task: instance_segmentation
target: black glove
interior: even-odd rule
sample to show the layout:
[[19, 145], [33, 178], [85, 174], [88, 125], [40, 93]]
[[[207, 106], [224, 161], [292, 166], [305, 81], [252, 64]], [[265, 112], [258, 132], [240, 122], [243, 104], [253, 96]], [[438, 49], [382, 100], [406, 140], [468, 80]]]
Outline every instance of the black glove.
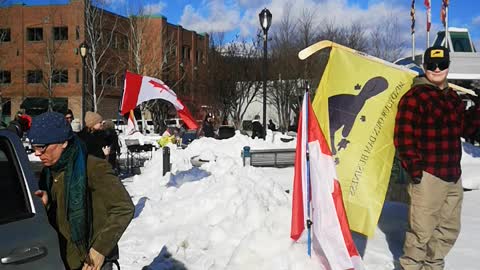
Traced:
[[412, 182], [413, 184], [417, 184], [421, 183], [421, 177], [414, 177], [413, 179], [412, 177]]

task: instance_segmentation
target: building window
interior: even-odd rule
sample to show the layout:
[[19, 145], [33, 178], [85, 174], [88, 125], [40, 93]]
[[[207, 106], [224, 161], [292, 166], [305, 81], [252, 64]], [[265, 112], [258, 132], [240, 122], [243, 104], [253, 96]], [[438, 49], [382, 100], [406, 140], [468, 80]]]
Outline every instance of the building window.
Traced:
[[27, 28], [27, 40], [30, 41], [42, 41], [43, 39], [43, 28]]
[[79, 73], [79, 69], [76, 69], [76, 81], [75, 79], [76, 83], [79, 83], [79, 76], [80, 78]]
[[10, 84], [11, 82], [11, 72], [9, 71], [4, 70], [0, 70], [0, 84]]
[[119, 45], [120, 49], [128, 49], [128, 41], [127, 36], [123, 35], [120, 35], [120, 43]]
[[55, 41], [68, 40], [68, 27], [53, 27], [53, 36]]
[[5, 29], [0, 29], [0, 42], [10, 42], [11, 40], [11, 36], [10, 29], [8, 28], [3, 28]]
[[9, 123], [11, 119], [11, 99], [9, 98], [2, 97], [2, 102], [1, 104], [2, 108], [2, 112], [0, 121], [1, 121], [4, 123]]
[[77, 24], [76, 29], [76, 40], [79, 40], [80, 38], [80, 28]]
[[182, 51], [182, 60], [186, 60], [187, 62], [190, 61], [190, 47], [188, 46], [183, 46]]
[[196, 53], [196, 64], [198, 64], [202, 62], [203, 56], [203, 52], [201, 50], [197, 50]]
[[25, 109], [25, 113], [33, 117], [45, 112], [48, 111], [49, 103], [53, 106], [53, 111], [62, 113], [63, 115], [68, 109], [68, 98], [58, 97], [54, 97], [50, 98], [50, 103], [49, 98], [33, 97], [26, 97], [20, 105], [20, 109]]
[[55, 83], [68, 83], [68, 70], [54, 70], [52, 76], [52, 82]]
[[28, 70], [27, 73], [27, 83], [30, 84], [36, 84], [41, 83], [43, 76], [42, 70]]

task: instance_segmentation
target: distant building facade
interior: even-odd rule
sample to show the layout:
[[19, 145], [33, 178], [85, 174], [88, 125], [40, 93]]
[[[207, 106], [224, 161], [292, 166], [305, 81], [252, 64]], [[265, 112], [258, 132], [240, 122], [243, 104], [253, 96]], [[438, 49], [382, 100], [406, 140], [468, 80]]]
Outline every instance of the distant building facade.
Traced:
[[[83, 95], [82, 59], [78, 47], [86, 41], [85, 24], [84, 0], [71, 0], [68, 4], [36, 6], [13, 5], [0, 9], [0, 101], [2, 108], [2, 121], [7, 122], [20, 110], [25, 110], [28, 114], [35, 115], [47, 110], [50, 105], [56, 111], [65, 112], [69, 107], [80, 120], [82, 112], [82, 99], [86, 99], [86, 110], [92, 110], [92, 99], [90, 94]], [[142, 33], [143, 41], [140, 48], [143, 56], [143, 64], [138, 73], [160, 78], [173, 87], [181, 98], [201, 104], [205, 95], [206, 66], [209, 40], [208, 35], [202, 35], [184, 29], [180, 26], [170, 24], [165, 17], [149, 17], [144, 21], [145, 27]], [[132, 50], [134, 41], [129, 19], [120, 15], [105, 11], [101, 28], [103, 39], [112, 38], [101, 68], [94, 81], [87, 71], [86, 92], [91, 93], [93, 80], [97, 88], [97, 96], [101, 97], [97, 102], [98, 112], [106, 118], [116, 118], [123, 89], [124, 73], [126, 69], [136, 72], [138, 66]], [[148, 59], [155, 60], [150, 64], [146, 64]]]

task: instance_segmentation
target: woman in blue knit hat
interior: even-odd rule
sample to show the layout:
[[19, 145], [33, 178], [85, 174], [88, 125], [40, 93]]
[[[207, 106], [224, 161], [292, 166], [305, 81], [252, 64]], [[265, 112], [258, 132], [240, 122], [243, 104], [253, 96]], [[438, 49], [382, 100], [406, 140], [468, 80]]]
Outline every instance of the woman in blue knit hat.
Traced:
[[39, 183], [39, 190], [34, 194], [40, 197], [47, 210], [50, 222], [58, 233], [60, 245], [61, 255], [67, 269], [112, 269], [112, 259], [118, 258], [118, 250], [117, 243], [133, 217], [134, 207], [129, 195], [122, 184], [113, 173], [111, 167], [106, 160], [87, 155], [85, 147], [73, 132], [70, 125], [62, 114], [54, 112], [47, 112], [33, 118], [31, 127], [28, 134], [35, 156], [39, 157], [44, 166]]

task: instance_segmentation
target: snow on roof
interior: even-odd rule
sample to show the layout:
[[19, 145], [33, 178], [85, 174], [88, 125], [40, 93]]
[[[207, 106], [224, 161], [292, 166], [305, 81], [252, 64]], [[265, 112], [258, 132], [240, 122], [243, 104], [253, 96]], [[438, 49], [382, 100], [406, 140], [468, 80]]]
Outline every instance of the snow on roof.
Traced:
[[466, 28], [450, 27], [448, 28], [449, 32], [468, 32], [468, 29]]

